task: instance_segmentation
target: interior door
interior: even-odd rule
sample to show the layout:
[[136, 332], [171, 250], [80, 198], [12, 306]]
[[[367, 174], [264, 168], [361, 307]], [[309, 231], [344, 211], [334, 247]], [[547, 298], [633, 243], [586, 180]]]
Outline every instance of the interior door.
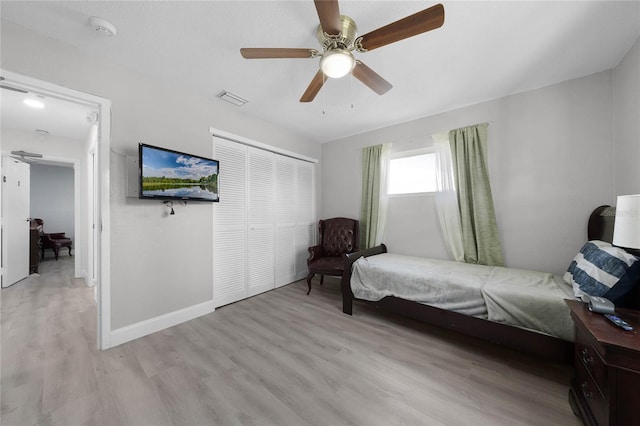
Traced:
[[2, 163], [2, 246], [2, 287], [7, 287], [29, 276], [29, 231], [30, 165], [10, 157], [2, 157]]

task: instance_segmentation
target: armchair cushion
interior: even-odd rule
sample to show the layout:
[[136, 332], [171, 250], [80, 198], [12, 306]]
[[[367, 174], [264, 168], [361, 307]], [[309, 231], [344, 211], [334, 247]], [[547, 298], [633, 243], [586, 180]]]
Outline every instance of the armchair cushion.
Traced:
[[336, 218], [323, 221], [323, 229], [321, 230], [322, 246], [324, 256], [340, 256], [345, 253], [351, 253], [357, 247], [356, 234], [356, 230], [354, 227], [354, 220], [345, 218]]
[[311, 269], [315, 274], [337, 276], [343, 275], [342, 274], [344, 266], [344, 259], [341, 257], [322, 257], [313, 262], [313, 265]]

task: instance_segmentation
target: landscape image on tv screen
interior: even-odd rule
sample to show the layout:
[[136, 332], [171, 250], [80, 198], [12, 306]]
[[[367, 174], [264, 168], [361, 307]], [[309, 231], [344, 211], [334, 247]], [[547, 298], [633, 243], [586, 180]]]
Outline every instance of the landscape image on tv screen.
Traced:
[[219, 162], [214, 160], [142, 144], [140, 144], [140, 170], [141, 198], [178, 199], [184, 200], [219, 201], [218, 184]]

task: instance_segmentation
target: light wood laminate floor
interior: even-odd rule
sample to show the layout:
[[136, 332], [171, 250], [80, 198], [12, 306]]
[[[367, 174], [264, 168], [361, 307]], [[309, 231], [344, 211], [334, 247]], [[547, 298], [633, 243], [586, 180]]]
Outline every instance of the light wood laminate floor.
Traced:
[[376, 425], [580, 425], [566, 401], [571, 368], [535, 359], [469, 338], [380, 312], [356, 303], [353, 317], [342, 314], [338, 281], [328, 278], [306, 295], [306, 284], [302, 281], [219, 309], [203, 317], [105, 351], [96, 351], [96, 313], [92, 290], [81, 280], [72, 278], [73, 259], [62, 255], [59, 261], [43, 261], [40, 276], [34, 276], [2, 291], [1, 404], [1, 425]]

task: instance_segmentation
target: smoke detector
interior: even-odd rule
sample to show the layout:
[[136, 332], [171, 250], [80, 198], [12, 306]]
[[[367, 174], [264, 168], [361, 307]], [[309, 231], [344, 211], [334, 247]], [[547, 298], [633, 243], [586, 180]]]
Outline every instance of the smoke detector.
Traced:
[[89, 19], [89, 22], [93, 29], [100, 33], [104, 34], [110, 37], [117, 35], [117, 28], [113, 24], [108, 21], [104, 19], [99, 17], [94, 16]]

